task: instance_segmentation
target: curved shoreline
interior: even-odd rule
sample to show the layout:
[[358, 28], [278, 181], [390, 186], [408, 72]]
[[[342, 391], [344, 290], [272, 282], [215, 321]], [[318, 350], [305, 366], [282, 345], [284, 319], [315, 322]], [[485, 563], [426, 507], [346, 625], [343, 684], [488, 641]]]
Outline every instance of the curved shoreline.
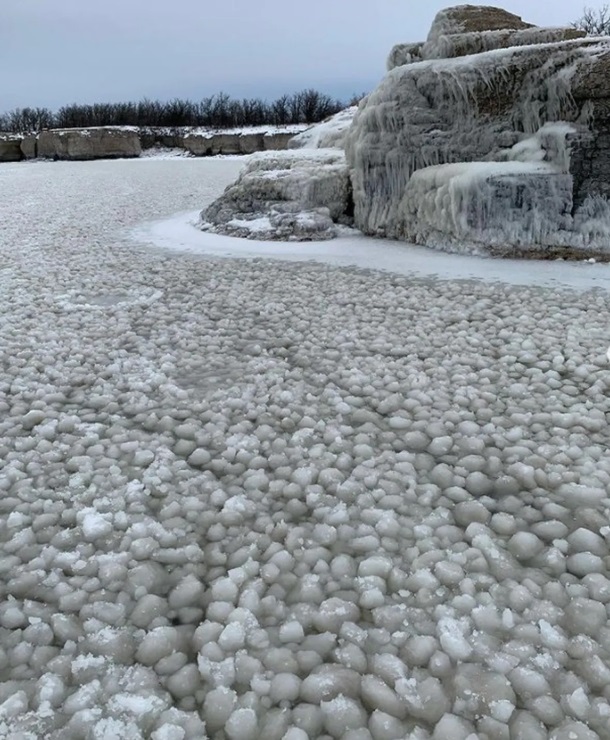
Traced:
[[253, 259], [260, 258], [287, 261], [315, 261], [339, 267], [355, 267], [423, 278], [427, 277], [448, 280], [477, 280], [517, 285], [576, 289], [582, 291], [597, 289], [610, 290], [610, 268], [607, 264], [569, 261], [499, 258], [450, 253], [396, 241], [370, 238], [356, 232], [331, 241], [311, 242], [288, 242], [256, 241], [201, 232], [194, 225], [198, 218], [199, 211], [180, 212], [167, 219], [144, 223], [131, 230], [131, 237], [140, 242], [149, 243], [161, 249], [196, 256]]

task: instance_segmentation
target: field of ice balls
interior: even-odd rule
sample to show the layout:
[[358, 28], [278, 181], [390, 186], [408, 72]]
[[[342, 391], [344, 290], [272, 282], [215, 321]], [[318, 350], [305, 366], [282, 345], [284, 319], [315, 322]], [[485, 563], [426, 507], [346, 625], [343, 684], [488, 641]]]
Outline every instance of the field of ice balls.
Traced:
[[0, 361], [0, 738], [18, 739], [270, 740], [425, 740], [582, 740], [610, 738], [610, 393], [608, 294], [427, 280], [307, 264], [228, 260], [198, 260], [148, 250], [129, 241], [124, 228], [200, 206], [235, 177], [239, 161], [153, 161], [139, 162], [4, 165], [0, 171]]

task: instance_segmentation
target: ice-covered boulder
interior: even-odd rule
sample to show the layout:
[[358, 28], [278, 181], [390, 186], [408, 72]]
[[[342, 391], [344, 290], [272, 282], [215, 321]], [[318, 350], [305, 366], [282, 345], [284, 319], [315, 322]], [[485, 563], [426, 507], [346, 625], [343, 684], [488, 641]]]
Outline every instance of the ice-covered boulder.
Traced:
[[251, 157], [237, 181], [226, 189], [223, 195], [201, 213], [201, 228], [217, 233], [258, 239], [295, 240], [327, 239], [336, 236], [335, 222], [340, 220], [349, 210], [351, 199], [351, 190], [348, 168], [341, 150], [321, 149], [297, 151], [267, 152], [256, 154]]
[[585, 31], [569, 27], [550, 28], [546, 29], [534, 27], [515, 30], [497, 30], [481, 32], [468, 32], [443, 35], [423, 45], [421, 51], [422, 59], [450, 58], [475, 54], [496, 49], [535, 44], [544, 44], [586, 37]]
[[293, 137], [287, 146], [292, 149], [307, 148], [344, 148], [345, 137], [351, 125], [358, 106], [350, 106], [319, 123], [314, 125]]
[[396, 44], [391, 50], [386, 62], [386, 66], [388, 71], [396, 67], [421, 61], [423, 59], [422, 54], [423, 42], [417, 42], [413, 43], [404, 43]]
[[[264, 152], [252, 155], [237, 181], [226, 189], [223, 195], [201, 213], [200, 228], [222, 234], [261, 240], [323, 240], [333, 238], [337, 233], [337, 224], [351, 224], [352, 202], [350, 174], [342, 146], [358, 106], [353, 106], [295, 135], [270, 131], [260, 135]], [[209, 147], [206, 151], [199, 149], [195, 153], [221, 153], [213, 150], [199, 137], [197, 147]], [[187, 148], [193, 146], [194, 137], [185, 137]], [[254, 149], [245, 149], [242, 142], [240, 153], [248, 153]], [[237, 139], [244, 141], [244, 134]]]
[[[360, 107], [346, 138], [346, 151], [354, 188], [355, 225], [369, 234], [405, 239], [456, 249], [475, 244], [521, 247], [554, 245], [593, 246], [583, 236], [582, 224], [591, 210], [595, 211], [595, 232], [601, 237], [600, 203], [590, 199], [610, 196], [610, 78], [607, 73], [610, 56], [610, 39], [574, 38], [564, 29], [538, 29], [501, 10], [464, 6], [439, 13], [425, 45], [393, 52], [397, 63], [402, 52], [404, 64], [394, 67]], [[510, 48], [483, 49], [515, 42]], [[418, 53], [424, 61], [408, 59]], [[451, 59], [431, 58], [443, 53]]]
[[438, 12], [434, 19], [427, 38], [428, 43], [443, 36], [455, 34], [504, 30], [520, 30], [534, 27], [533, 25], [524, 21], [521, 17], [495, 6], [480, 6], [465, 4], [447, 8]]
[[426, 41], [418, 43], [398, 44], [392, 49], [387, 61], [388, 69], [422, 60], [434, 58], [445, 58], [475, 53], [496, 48], [542, 42], [538, 35], [543, 31], [547, 42], [586, 35], [572, 28], [564, 29], [540, 29], [533, 25], [525, 22], [518, 16], [500, 8], [489, 6], [459, 5], [442, 10], [435, 17]]
[[100, 127], [73, 129], [51, 129], [40, 132], [37, 139], [37, 152], [39, 157], [60, 160], [91, 160], [105, 158], [119, 158], [138, 157], [141, 152], [139, 130], [135, 127], [126, 127]]
[[508, 243], [518, 245], [554, 241], [557, 234], [569, 230], [572, 206], [572, 178], [546, 162], [483, 162], [437, 165], [417, 170], [409, 180], [404, 194], [405, 226], [403, 237], [408, 241], [446, 248], [458, 243], [475, 250], [477, 243], [502, 250]]

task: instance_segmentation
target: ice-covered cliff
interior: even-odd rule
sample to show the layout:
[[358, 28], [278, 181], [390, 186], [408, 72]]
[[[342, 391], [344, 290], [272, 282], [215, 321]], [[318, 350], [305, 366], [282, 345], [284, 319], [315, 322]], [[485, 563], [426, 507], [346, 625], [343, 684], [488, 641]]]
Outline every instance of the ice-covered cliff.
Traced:
[[[234, 233], [235, 222], [256, 238], [252, 225], [265, 225], [265, 238], [326, 238], [334, 233], [332, 224], [352, 215], [355, 226], [367, 234], [400, 239], [454, 251], [481, 251], [512, 254], [527, 250], [579, 250], [591, 253], [610, 252], [610, 38], [590, 38], [574, 28], [540, 29], [503, 10], [491, 7], [462, 5], [439, 12], [425, 42], [397, 45], [391, 52], [385, 79], [358, 107], [297, 138], [295, 145], [345, 147], [346, 165], [333, 164], [333, 187], [319, 188], [319, 182], [331, 174], [318, 169], [329, 165], [296, 152], [274, 161], [275, 174], [255, 159], [238, 182], [202, 215], [204, 220], [223, 233]], [[302, 211], [316, 218], [295, 218]], [[337, 203], [343, 203], [347, 212], [339, 213]], [[320, 229], [320, 213], [328, 226]], [[302, 222], [315, 225], [302, 230]]]
[[386, 77], [360, 108], [347, 137], [346, 150], [353, 181], [356, 225], [366, 233], [397, 238], [449, 249], [564, 246], [604, 250], [610, 231], [597, 216], [593, 226], [589, 213], [604, 211], [603, 201], [610, 193], [610, 134], [608, 64], [610, 57], [610, 39], [582, 38], [572, 29], [537, 29], [498, 9], [461, 6], [440, 12], [425, 43], [394, 48]]

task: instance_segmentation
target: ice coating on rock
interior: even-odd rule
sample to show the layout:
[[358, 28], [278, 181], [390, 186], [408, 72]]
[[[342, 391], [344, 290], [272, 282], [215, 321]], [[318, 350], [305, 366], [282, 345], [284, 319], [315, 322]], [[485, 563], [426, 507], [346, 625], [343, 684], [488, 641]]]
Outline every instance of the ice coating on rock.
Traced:
[[[581, 39], [541, 44], [547, 37], [527, 28], [517, 33], [530, 34], [535, 43], [460, 57], [416, 62], [393, 68], [359, 108], [347, 138], [346, 150], [354, 187], [355, 222], [365, 233], [403, 239], [453, 249], [504, 243], [516, 247], [541, 245], [604, 247], [610, 221], [602, 227], [603, 218], [590, 219], [591, 195], [606, 196], [605, 176], [591, 176], [591, 169], [605, 170], [605, 162], [592, 163], [590, 154], [592, 107], [585, 99], [601, 53], [608, 50], [607, 40]], [[433, 42], [445, 37], [440, 32], [430, 35]], [[590, 239], [591, 233], [600, 234], [596, 242]], [[588, 202], [584, 213], [578, 210]]]
[[351, 200], [351, 184], [343, 152], [339, 149], [311, 149], [259, 153], [252, 156], [236, 182], [228, 188], [223, 195], [202, 212], [200, 228], [213, 232], [262, 240], [271, 239], [304, 241], [313, 239], [320, 240], [333, 238], [336, 234], [335, 223], [348, 215]]

